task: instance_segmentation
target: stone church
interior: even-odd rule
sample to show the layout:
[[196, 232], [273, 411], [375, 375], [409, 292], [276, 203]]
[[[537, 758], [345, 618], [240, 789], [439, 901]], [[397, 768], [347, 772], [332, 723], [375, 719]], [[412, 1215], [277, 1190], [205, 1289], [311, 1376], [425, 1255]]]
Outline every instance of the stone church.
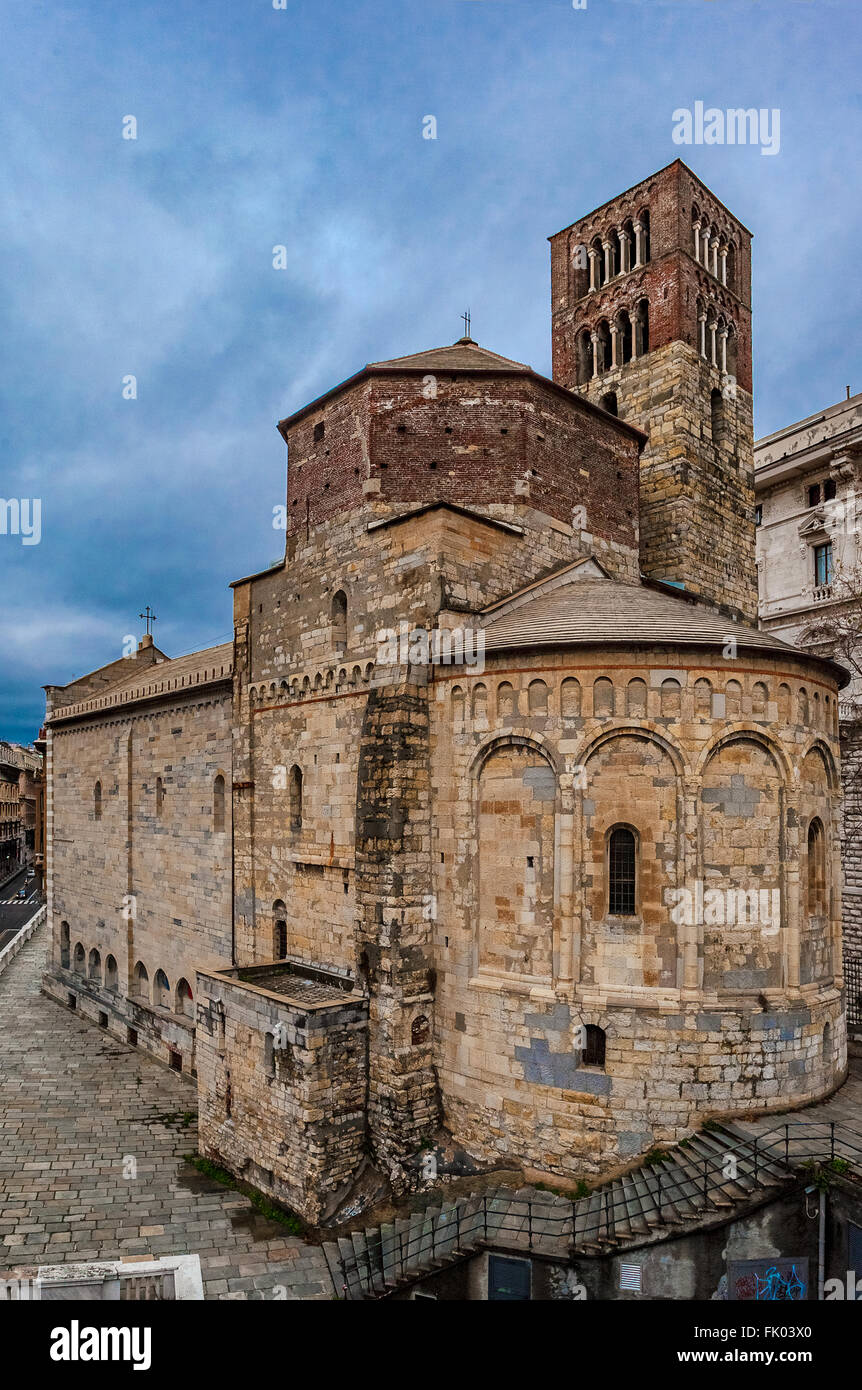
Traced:
[[[453, 345], [369, 365], [278, 425], [288, 451], [284, 561], [234, 582], [234, 643], [172, 661], [145, 637], [137, 653], [47, 694], [47, 888], [54, 954], [44, 989], [119, 1037], [198, 1079], [201, 1151], [316, 1222], [331, 1216], [369, 1160], [398, 1187], [429, 1148], [564, 1181], [615, 1167], [717, 1115], [782, 1108], [828, 1094], [846, 1074], [840, 927], [838, 692], [846, 672], [757, 628], [752, 439], [750, 233], [679, 160], [551, 237], [553, 379], [463, 338]], [[469, 652], [437, 642], [438, 659], [418, 660], [415, 633], [474, 638]]]

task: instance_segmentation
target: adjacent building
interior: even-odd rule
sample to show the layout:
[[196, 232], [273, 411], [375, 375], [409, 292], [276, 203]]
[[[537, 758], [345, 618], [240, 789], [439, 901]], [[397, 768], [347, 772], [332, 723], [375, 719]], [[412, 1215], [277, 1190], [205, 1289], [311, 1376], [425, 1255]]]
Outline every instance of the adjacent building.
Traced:
[[36, 750], [13, 743], [0, 742], [0, 883], [19, 870], [34, 865], [37, 837], [41, 838], [40, 808], [41, 801], [42, 758]]
[[862, 653], [862, 394], [851, 395], [848, 387], [846, 399], [760, 440], [755, 447], [757, 544], [761, 628], [786, 640], [822, 652], [850, 654], [852, 679], [844, 689], [840, 705], [844, 800], [843, 821], [844, 861], [843, 911], [848, 1017], [850, 1026], [862, 1036], [862, 687], [853, 658], [856, 632], [860, 638], [857, 661]]

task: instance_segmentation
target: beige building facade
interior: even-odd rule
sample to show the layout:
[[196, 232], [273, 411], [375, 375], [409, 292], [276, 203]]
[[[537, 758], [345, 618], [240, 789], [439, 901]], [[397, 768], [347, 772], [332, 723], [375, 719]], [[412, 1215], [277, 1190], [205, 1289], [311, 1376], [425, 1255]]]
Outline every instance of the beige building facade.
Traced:
[[[834, 653], [836, 644], [828, 640], [830, 628], [837, 623], [842, 647], [862, 625], [862, 394], [849, 395], [845, 400], [759, 440], [755, 447], [757, 554], [761, 627], [787, 641]], [[862, 694], [858, 672], [851, 659], [851, 679], [842, 692], [840, 709], [843, 764], [843, 920], [848, 1024], [856, 1035], [862, 1036]], [[862, 640], [856, 658], [862, 656]]]
[[44, 984], [49, 994], [178, 1070], [194, 1070], [195, 969], [231, 961], [230, 709], [232, 648], [229, 644], [172, 661], [145, 639], [136, 653], [65, 687], [47, 686], [46, 745], [47, 785], [46, 894], [53, 935], [52, 969]]

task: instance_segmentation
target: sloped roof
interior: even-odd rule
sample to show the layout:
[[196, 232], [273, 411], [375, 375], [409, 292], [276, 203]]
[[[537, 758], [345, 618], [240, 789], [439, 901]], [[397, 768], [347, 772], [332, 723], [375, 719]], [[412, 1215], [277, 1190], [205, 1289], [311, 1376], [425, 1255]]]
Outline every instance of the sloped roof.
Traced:
[[372, 363], [368, 366], [375, 369], [445, 371], [496, 370], [532, 374], [533, 370], [529, 365], [509, 359], [480, 346], [471, 338], [463, 338], [451, 345], [428, 350], [402, 357]]
[[[129, 668], [129, 657], [120, 657], [105, 665], [74, 679], [62, 686], [57, 686], [55, 682], [48, 683], [54, 690], [61, 690], [70, 704], [76, 699], [81, 700], [114, 687], [127, 679]], [[146, 649], [138, 648], [139, 668], [148, 667], [168, 659], [165, 653], [153, 644]]]
[[[132, 670], [125, 679], [111, 685], [109, 689], [77, 703], [56, 708], [52, 713], [48, 722], [53, 723], [148, 699], [154, 699], [174, 692], [228, 680], [232, 677], [233, 643], [225, 643], [174, 659], [167, 659], [142, 669]], [[129, 664], [134, 665], [134, 658], [128, 658]]]
[[829, 668], [842, 686], [849, 674], [837, 663], [794, 646], [765, 631], [732, 621], [698, 601], [671, 596], [645, 583], [635, 585], [609, 579], [582, 578], [504, 611], [497, 617], [490, 616], [484, 628], [486, 651], [559, 645], [663, 645], [723, 647], [732, 636], [741, 650], [760, 650], [776, 655], [803, 657]]

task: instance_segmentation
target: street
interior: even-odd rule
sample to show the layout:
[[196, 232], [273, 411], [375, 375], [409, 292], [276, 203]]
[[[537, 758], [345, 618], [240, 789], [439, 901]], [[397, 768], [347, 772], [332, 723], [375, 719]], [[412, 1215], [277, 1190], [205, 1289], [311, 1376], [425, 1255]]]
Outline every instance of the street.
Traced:
[[27, 922], [38, 909], [40, 904], [35, 879], [30, 880], [27, 898], [19, 899], [17, 895], [21, 887], [26, 884], [25, 869], [0, 888], [0, 950], [8, 943], [23, 924]]

